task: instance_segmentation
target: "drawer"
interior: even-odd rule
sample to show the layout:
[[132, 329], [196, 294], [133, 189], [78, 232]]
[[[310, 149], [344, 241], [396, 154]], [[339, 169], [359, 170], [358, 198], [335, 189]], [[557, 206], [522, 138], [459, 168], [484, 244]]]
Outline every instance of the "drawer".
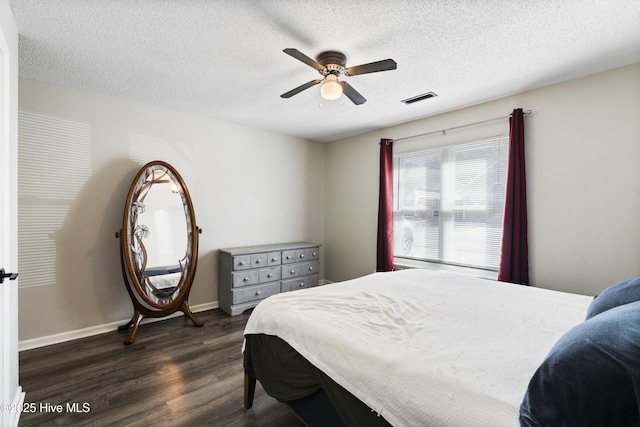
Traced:
[[261, 283], [273, 281], [280, 280], [281, 276], [281, 269], [280, 265], [275, 267], [261, 269], [258, 271], [259, 275], [259, 282]]
[[296, 251], [294, 250], [288, 250], [282, 252], [282, 262], [283, 264], [288, 263], [292, 263], [297, 261], [296, 255]]
[[238, 287], [247, 286], [259, 283], [259, 270], [250, 270], [248, 271], [244, 271], [236, 272], [232, 273], [232, 281], [233, 287]]
[[284, 280], [281, 283], [281, 292], [287, 292], [307, 288], [309, 287], [309, 283], [305, 280], [305, 276], [298, 279], [294, 279]]
[[303, 263], [296, 264], [282, 265], [282, 271], [281, 278], [284, 280], [306, 274]]
[[318, 260], [319, 258], [319, 251], [317, 247], [315, 248], [311, 248], [299, 249], [295, 251], [295, 257], [297, 262], [299, 262], [311, 260]]
[[297, 263], [293, 264], [283, 265], [282, 268], [282, 279], [284, 279], [307, 275], [317, 273], [319, 268], [319, 261], [311, 261], [309, 262]]
[[234, 271], [250, 269], [251, 267], [251, 260], [249, 255], [244, 255], [240, 256], [233, 256], [233, 269]]
[[280, 265], [281, 263], [281, 257], [282, 253], [280, 252], [270, 252], [268, 255], [268, 265]]
[[315, 287], [319, 285], [319, 275], [317, 274], [312, 274], [314, 275], [306, 276], [305, 279], [309, 285], [309, 287]]
[[285, 292], [317, 286], [319, 282], [319, 276], [316, 274], [309, 276], [305, 276], [293, 279], [283, 280], [281, 283], [281, 292]]
[[310, 249], [300, 249], [296, 250], [296, 260], [299, 261], [305, 261], [309, 259], [310, 259], [310, 255], [311, 251]]
[[256, 268], [269, 265], [268, 264], [268, 253], [261, 253], [257, 254], [253, 254], [250, 256], [251, 262], [251, 268]]
[[303, 274], [311, 274], [318, 273], [319, 271], [319, 261], [311, 261], [305, 264], [305, 271], [307, 271]]
[[233, 290], [233, 298], [232, 304], [240, 304], [252, 301], [262, 300], [272, 295], [278, 294], [280, 290], [280, 282], [273, 282], [270, 283], [247, 287]]

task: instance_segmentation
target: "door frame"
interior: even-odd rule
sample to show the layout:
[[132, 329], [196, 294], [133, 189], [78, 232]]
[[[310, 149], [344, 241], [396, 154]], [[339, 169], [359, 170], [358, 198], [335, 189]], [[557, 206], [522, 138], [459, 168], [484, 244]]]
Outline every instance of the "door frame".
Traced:
[[[17, 256], [17, 124], [18, 96], [18, 32], [8, 0], [0, 0], [0, 155], [0, 266], [11, 272], [16, 272], [18, 267]], [[4, 280], [0, 288], [0, 426], [5, 427], [17, 426], [25, 395], [19, 384], [18, 321], [18, 293], [17, 280]]]

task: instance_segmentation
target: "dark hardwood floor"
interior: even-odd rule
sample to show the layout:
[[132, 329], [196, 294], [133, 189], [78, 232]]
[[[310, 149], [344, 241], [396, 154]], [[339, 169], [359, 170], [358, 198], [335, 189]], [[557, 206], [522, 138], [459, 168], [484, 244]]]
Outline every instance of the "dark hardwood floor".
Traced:
[[142, 325], [137, 332], [136, 342], [129, 346], [122, 345], [127, 333], [115, 331], [87, 338], [26, 351], [20, 352], [20, 383], [26, 394], [25, 409], [20, 418], [19, 426], [196, 426], [200, 425], [223, 426], [304, 426], [287, 407], [265, 394], [260, 385], [257, 386], [253, 408], [245, 412], [243, 404], [242, 334], [249, 314], [229, 317], [218, 309], [195, 314], [206, 323], [203, 327], [194, 327], [190, 321], [182, 317]]

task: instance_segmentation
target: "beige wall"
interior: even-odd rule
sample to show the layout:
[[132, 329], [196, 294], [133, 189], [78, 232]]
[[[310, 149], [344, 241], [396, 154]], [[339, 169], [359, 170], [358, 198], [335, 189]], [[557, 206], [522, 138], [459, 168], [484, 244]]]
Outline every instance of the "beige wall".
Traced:
[[529, 219], [530, 259], [530, 279], [535, 286], [592, 295], [618, 280], [640, 275], [640, 63], [630, 66], [520, 94], [475, 106], [366, 134], [328, 143], [326, 157], [326, 192], [325, 278], [336, 282], [372, 272], [375, 268], [378, 173], [378, 141], [382, 138], [396, 138], [449, 128], [509, 114], [515, 108], [532, 109], [533, 115], [525, 116]]
[[197, 223], [203, 230], [200, 240], [199, 264], [190, 299], [191, 305], [217, 306], [217, 248], [304, 240], [324, 243], [324, 159], [325, 145], [275, 133], [135, 103], [100, 95], [22, 79], [20, 83], [19, 110], [85, 123], [90, 126], [91, 175], [71, 204], [62, 229], [55, 233], [57, 258], [52, 285], [20, 288], [19, 311], [20, 340], [25, 341], [128, 320], [132, 314], [132, 306], [124, 286], [120, 266], [119, 245], [114, 233], [121, 228], [125, 199], [133, 178], [143, 163], [132, 160], [130, 154], [134, 140], [147, 139], [155, 142], [144, 155], [147, 161], [161, 159], [173, 164], [187, 181], [195, 209]]

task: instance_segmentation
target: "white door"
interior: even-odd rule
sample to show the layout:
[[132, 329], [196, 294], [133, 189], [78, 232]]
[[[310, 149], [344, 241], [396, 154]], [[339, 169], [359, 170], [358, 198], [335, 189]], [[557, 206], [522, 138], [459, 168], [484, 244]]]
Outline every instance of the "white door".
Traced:
[[[17, 113], [18, 74], [17, 32], [8, 1], [0, 0], [0, 268], [14, 274], [17, 267]], [[0, 427], [17, 426], [19, 417], [18, 410], [25, 398], [18, 381], [18, 296], [17, 281], [6, 278], [0, 284]]]

